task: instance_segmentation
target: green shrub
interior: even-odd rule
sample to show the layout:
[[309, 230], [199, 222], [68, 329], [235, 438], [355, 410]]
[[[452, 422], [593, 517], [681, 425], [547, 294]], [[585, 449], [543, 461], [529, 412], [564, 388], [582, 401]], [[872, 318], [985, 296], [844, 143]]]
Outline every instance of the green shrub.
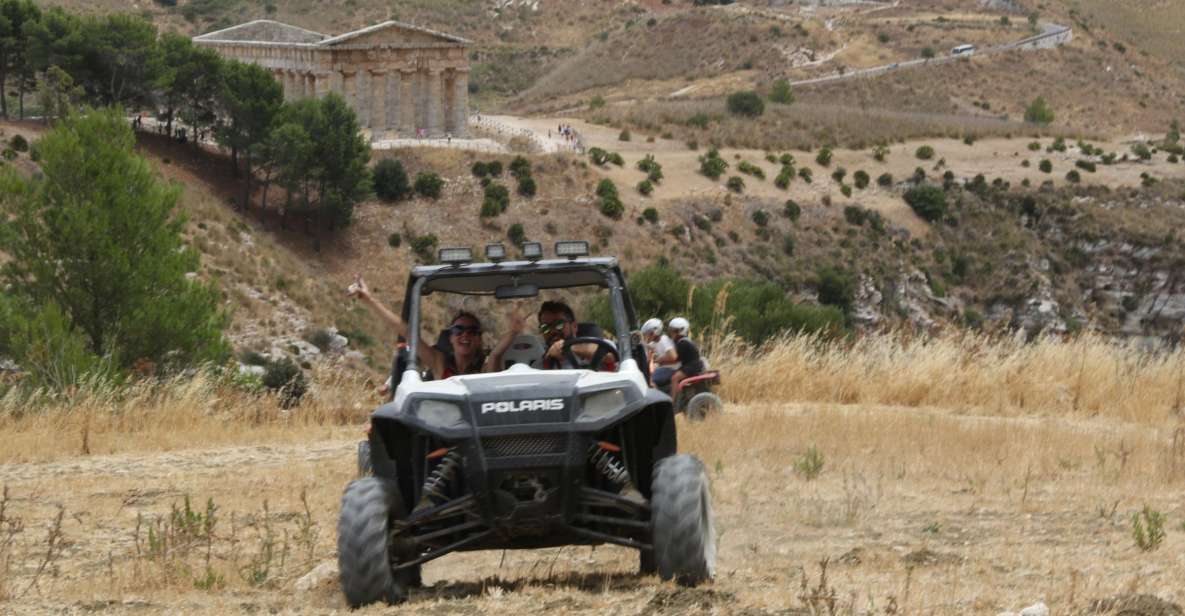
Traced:
[[609, 197], [618, 198], [618, 192], [615, 184], [611, 179], [605, 178], [598, 183], [595, 193], [597, 197], [604, 198]]
[[758, 166], [742, 160], [738, 165], [738, 171], [750, 175], [759, 179], [764, 180], [765, 176], [764, 170]]
[[1132, 535], [1137, 547], [1142, 551], [1147, 552], [1158, 550], [1166, 535], [1164, 528], [1165, 520], [1164, 513], [1151, 509], [1148, 505], [1144, 505], [1142, 511], [1132, 514]]
[[506, 186], [496, 182], [489, 184], [485, 189], [483, 201], [482, 212], [482, 217], [489, 217], [498, 215], [506, 211], [510, 204], [510, 192]]
[[603, 108], [606, 104], [605, 100], [601, 95], [596, 95], [590, 99], [589, 104], [589, 108], [592, 110]]
[[1050, 153], [1054, 151], [1063, 153], [1067, 151], [1067, 146], [1063, 137], [1057, 137], [1054, 141], [1049, 148]]
[[642, 216], [644, 220], [652, 224], [657, 223], [659, 219], [659, 215], [657, 209], [653, 207], [648, 207], [642, 211]]
[[1131, 151], [1142, 161], [1146, 161], [1152, 159], [1152, 153], [1149, 147], [1142, 143], [1138, 143], [1131, 146]]
[[593, 147], [588, 150], [589, 157], [595, 166], [604, 166], [609, 161], [609, 152], [598, 147]]
[[501, 161], [494, 160], [496, 161], [489, 161], [487, 164], [487, 168], [488, 172], [491, 177], [500, 177], [503, 170], [503, 166]]
[[475, 177], [482, 178], [486, 177], [489, 173], [487, 165], [484, 161], [477, 161], [473, 163], [471, 168], [471, 172]]
[[620, 167], [624, 165], [624, 159], [619, 153], [615, 152], [608, 153], [608, 162]]
[[701, 129], [706, 129], [713, 119], [707, 113], [699, 112], [689, 117], [685, 123], [689, 126]]
[[743, 192], [745, 186], [744, 181], [740, 176], [732, 176], [727, 179], [726, 186], [732, 192], [739, 193]]
[[757, 209], [752, 213], [751, 218], [755, 225], [759, 227], [763, 227], [767, 226], [769, 219], [768, 213], [762, 209]]
[[397, 248], [401, 245], [402, 239], [402, 235], [398, 232], [392, 232], [388, 237], [388, 245], [393, 248]]
[[1075, 169], [1068, 171], [1066, 176], [1066, 180], [1071, 183], [1080, 183], [1081, 179], [1080, 173]]
[[841, 193], [846, 197], [850, 198], [852, 195], [852, 186], [845, 184], [841, 184], [840, 189]]
[[807, 481], [812, 481], [818, 478], [822, 472], [825, 465], [825, 461], [824, 457], [815, 445], [811, 445], [804, 454], [796, 458], [793, 463], [794, 472]]
[[850, 312], [854, 300], [856, 282], [853, 274], [840, 268], [831, 266], [824, 266], [817, 270], [815, 283], [820, 303], [838, 308], [845, 314]]
[[1040, 151], [1041, 147], [1041, 143], [1035, 141], [1028, 144], [1028, 149], [1033, 152]]
[[417, 175], [414, 185], [414, 189], [416, 193], [423, 197], [434, 199], [439, 199], [445, 182], [439, 175], [433, 172], [422, 172]]
[[894, 181], [892, 174], [886, 172], [881, 175], [877, 177], [877, 184], [882, 187], [888, 187], [892, 186]]
[[784, 205], [783, 210], [783, 215], [785, 216], [793, 222], [797, 222], [801, 215], [801, 207], [793, 200], [787, 200]]
[[787, 190], [794, 176], [794, 168], [788, 165], [787, 166], [783, 166], [781, 170], [773, 182], [778, 189]]
[[871, 179], [868, 173], [862, 170], [857, 170], [853, 175], [853, 182], [856, 188], [863, 190], [867, 188], [870, 183]]
[[515, 223], [510, 225], [507, 232], [507, 238], [514, 246], [521, 247], [526, 241], [526, 237], [525, 230], [522, 224], [519, 223]]
[[924, 59], [933, 59], [936, 55], [935, 51], [931, 46], [926, 46], [921, 50], [921, 54]]
[[410, 242], [411, 249], [419, 258], [421, 262], [429, 264], [433, 263], [436, 258], [436, 250], [438, 243], [438, 238], [433, 234], [426, 234], [426, 235], [414, 237]]
[[394, 159], [383, 159], [375, 166], [372, 177], [375, 194], [381, 199], [388, 202], [401, 200], [410, 197], [412, 193], [412, 188], [407, 174], [401, 162]]
[[794, 239], [791, 235], [783, 235], [782, 251], [787, 256], [793, 256], [796, 248], [796, 243]]
[[619, 141], [627, 142], [631, 141], [632, 137], [631, 131], [627, 127], [620, 132], [619, 137]]
[[809, 168], [803, 167], [798, 170], [797, 176], [801, 179], [808, 184], [812, 183], [813, 179], [812, 172]]
[[866, 210], [864, 208], [857, 206], [846, 206], [844, 209], [844, 219], [850, 224], [856, 226], [862, 226], [867, 218]]
[[616, 195], [604, 197], [600, 200], [599, 211], [605, 216], [618, 221], [624, 213], [624, 206]]
[[815, 159], [817, 164], [824, 167], [828, 167], [831, 163], [833, 157], [833, 153], [830, 147], [824, 146], [818, 153]]
[[731, 114], [744, 117], [755, 118], [761, 116], [764, 112], [764, 103], [759, 95], [753, 91], [740, 91], [730, 95], [727, 100], [727, 106], [728, 110]]
[[705, 155], [699, 157], [700, 164], [700, 173], [714, 180], [719, 179], [729, 167], [728, 163], [719, 157], [717, 150], [712, 149]]
[[537, 184], [534, 178], [529, 176], [518, 179], [517, 190], [518, 194], [524, 197], [530, 198], [535, 196], [537, 192]]
[[782, 78], [774, 81], [769, 97], [772, 102], [780, 104], [792, 104], [794, 101], [794, 97], [790, 83], [787, 79]]
[[939, 187], [927, 184], [922, 184], [909, 189], [904, 195], [904, 200], [918, 216], [929, 222], [937, 221], [945, 215], [947, 211], [946, 193]]
[[1, 154], [6, 161], [11, 161], [17, 158], [17, 153], [11, 148], [5, 147]]
[[924, 145], [919, 147], [918, 147], [915, 153], [916, 158], [920, 160], [929, 160], [933, 159], [935, 155], [935, 151], [933, 147], [928, 145]]
[[974, 145], [976, 139], [974, 135], [969, 134], [964, 136], [963, 140], [964, 144], [970, 146]]
[[831, 175], [832, 179], [838, 183], [842, 183], [846, 177], [847, 172], [846, 168], [842, 167], [838, 167], [833, 171]]
[[700, 230], [706, 232], [710, 231], [712, 227], [711, 221], [707, 218], [696, 213], [692, 218], [693, 225]]
[[290, 358], [284, 358], [276, 361], [269, 363], [262, 379], [263, 385], [276, 394], [279, 400], [281, 408], [288, 409], [293, 408], [298, 405], [302, 397], [307, 391], [307, 382], [301, 369]]
[[911, 178], [912, 182], [916, 184], [920, 184], [926, 181], [927, 176], [925, 170], [921, 167], [917, 167], [914, 172]]
[[515, 157], [508, 166], [509, 174], [516, 178], [521, 179], [532, 176], [530, 161], [521, 155]]
[[1043, 159], [1039, 162], [1038, 167], [1040, 171], [1047, 174], [1052, 172], [1053, 168], [1052, 162], [1048, 159]]
[[1075, 164], [1078, 168], [1086, 171], [1091, 173], [1095, 173], [1097, 171], [1097, 167], [1095, 163], [1090, 161], [1084, 160], [1077, 160]]
[[649, 196], [653, 192], [654, 188], [652, 183], [648, 180], [644, 180], [639, 182], [637, 186], [637, 191], [641, 194], [645, 196]]
[[15, 134], [11, 139], [9, 143], [10, 147], [17, 152], [27, 152], [29, 145], [25, 137], [19, 134]]
[[1024, 114], [1024, 118], [1026, 122], [1034, 124], [1048, 125], [1054, 121], [1055, 115], [1052, 109], [1043, 97], [1038, 97], [1029, 105]]

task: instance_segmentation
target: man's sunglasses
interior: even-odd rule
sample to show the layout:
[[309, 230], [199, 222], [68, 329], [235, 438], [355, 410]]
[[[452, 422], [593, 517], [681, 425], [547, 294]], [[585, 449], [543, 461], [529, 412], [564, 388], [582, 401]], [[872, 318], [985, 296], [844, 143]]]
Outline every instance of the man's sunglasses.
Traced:
[[482, 332], [482, 328], [478, 326], [453, 325], [449, 329], [451, 335], [455, 336], [459, 336], [465, 333], [476, 335], [480, 335]]
[[544, 335], [559, 331], [567, 324], [567, 319], [558, 319], [548, 323], [540, 323], [539, 328], [539, 332]]

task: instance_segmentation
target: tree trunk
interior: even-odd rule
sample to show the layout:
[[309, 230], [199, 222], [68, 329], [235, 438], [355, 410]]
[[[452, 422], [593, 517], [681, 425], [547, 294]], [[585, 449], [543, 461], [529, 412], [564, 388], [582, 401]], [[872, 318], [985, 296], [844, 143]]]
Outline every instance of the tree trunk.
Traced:
[[24, 118], [24, 95], [26, 93], [23, 82], [21, 86], [18, 90], [18, 96], [19, 116], [22, 121]]
[[173, 135], [173, 130], [174, 108], [170, 106], [167, 111], [166, 131], [167, 131], [170, 137]]
[[[4, 119], [8, 119], [8, 114], [6, 88], [7, 72], [0, 72], [0, 114]], [[6, 62], [8, 58], [0, 58], [0, 62]]]
[[243, 205], [244, 211], [249, 211], [250, 200], [251, 196], [251, 183], [253, 175], [251, 167], [251, 158], [249, 153], [245, 153], [244, 156], [245, 176]]

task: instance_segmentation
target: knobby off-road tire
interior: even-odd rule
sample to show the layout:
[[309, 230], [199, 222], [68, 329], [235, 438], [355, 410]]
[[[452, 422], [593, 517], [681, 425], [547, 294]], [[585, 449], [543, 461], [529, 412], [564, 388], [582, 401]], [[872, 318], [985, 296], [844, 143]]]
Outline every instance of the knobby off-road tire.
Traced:
[[702, 392], [693, 396], [688, 403], [686, 409], [686, 415], [689, 420], [694, 421], [700, 421], [711, 415], [720, 414], [723, 410], [723, 402], [720, 397], [713, 393], [709, 392]]
[[412, 572], [404, 571], [397, 574], [392, 571], [392, 551], [390, 529], [391, 520], [406, 517], [406, 510], [394, 481], [375, 477], [363, 477], [350, 483], [343, 494], [338, 527], [338, 554], [341, 586], [348, 604], [353, 608], [380, 601], [394, 604], [406, 600]]
[[674, 579], [683, 586], [694, 586], [712, 579], [715, 573], [716, 549], [716, 538], [708, 478], [703, 464], [694, 456], [680, 454], [660, 460], [654, 472], [651, 499], [654, 558], [660, 577], [664, 580]]
[[371, 453], [369, 441], [359, 441], [357, 448], [357, 477], [364, 477], [373, 475], [373, 470], [371, 460]]

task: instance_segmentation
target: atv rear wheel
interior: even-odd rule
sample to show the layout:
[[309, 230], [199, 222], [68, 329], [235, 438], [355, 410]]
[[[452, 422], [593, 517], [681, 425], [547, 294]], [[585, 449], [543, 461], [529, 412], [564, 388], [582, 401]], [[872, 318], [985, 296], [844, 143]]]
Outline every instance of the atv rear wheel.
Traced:
[[701, 392], [693, 396], [687, 404], [686, 411], [686, 415], [690, 421], [700, 421], [711, 415], [717, 414], [723, 412], [723, 403], [720, 397], [713, 393], [709, 392]]
[[409, 586], [413, 581], [413, 571], [394, 572], [391, 565], [403, 556], [392, 544], [391, 521], [407, 516], [396, 482], [378, 477], [363, 477], [350, 483], [343, 494], [338, 529], [338, 555], [341, 586], [350, 607], [355, 608], [382, 600], [394, 604], [406, 600]]
[[708, 478], [703, 464], [694, 456], [679, 454], [661, 460], [656, 467], [652, 484], [653, 496], [651, 500], [654, 558], [660, 577], [664, 580], [675, 579], [680, 585], [693, 586], [712, 579], [715, 573], [716, 539]]

